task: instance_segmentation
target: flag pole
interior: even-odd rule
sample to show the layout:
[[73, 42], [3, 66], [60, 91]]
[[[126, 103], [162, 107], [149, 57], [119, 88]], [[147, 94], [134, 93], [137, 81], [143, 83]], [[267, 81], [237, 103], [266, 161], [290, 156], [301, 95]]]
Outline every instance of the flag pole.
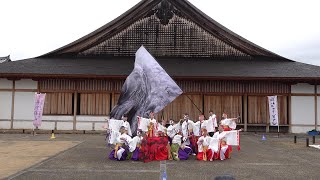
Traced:
[[280, 136], [280, 124], [278, 119], [278, 139]]
[[[279, 123], [280, 119], [280, 113], [278, 113], [278, 139], [280, 136], [280, 121]], [[278, 103], [277, 104], [278, 106]], [[277, 108], [278, 108], [278, 107], [277, 106]]]
[[188, 95], [186, 95], [187, 97], [197, 109], [199, 112], [203, 114], [205, 119], [206, 119], [206, 117], [203, 113], [199, 108]]

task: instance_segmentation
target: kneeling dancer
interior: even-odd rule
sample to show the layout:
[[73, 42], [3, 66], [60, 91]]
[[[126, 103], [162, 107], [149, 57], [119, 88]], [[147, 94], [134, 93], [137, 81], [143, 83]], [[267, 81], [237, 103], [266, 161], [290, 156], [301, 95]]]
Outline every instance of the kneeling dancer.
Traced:
[[211, 138], [208, 134], [206, 129], [204, 128], [202, 128], [202, 135], [198, 140], [197, 145], [198, 143], [198, 149], [197, 160], [201, 160], [206, 161], [208, 160], [213, 161], [213, 153], [211, 149], [209, 147], [209, 143], [210, 145]]

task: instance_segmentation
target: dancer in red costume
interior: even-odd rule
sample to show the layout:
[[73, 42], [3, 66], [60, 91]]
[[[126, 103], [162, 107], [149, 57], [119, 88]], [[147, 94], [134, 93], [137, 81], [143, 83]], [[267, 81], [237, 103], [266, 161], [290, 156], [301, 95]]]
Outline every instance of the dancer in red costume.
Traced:
[[211, 138], [208, 134], [206, 129], [204, 128], [206, 127], [202, 127], [202, 135], [198, 140], [197, 145], [198, 143], [198, 149], [197, 160], [208, 161], [210, 160], [211, 162], [213, 159], [213, 153], [211, 149], [209, 147], [209, 143], [210, 145]]

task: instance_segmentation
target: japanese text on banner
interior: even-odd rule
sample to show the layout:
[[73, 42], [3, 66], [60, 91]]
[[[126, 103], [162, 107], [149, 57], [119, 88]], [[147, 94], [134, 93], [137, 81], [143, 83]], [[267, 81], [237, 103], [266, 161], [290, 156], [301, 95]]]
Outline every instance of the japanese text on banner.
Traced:
[[270, 125], [271, 126], [277, 126], [279, 125], [278, 116], [278, 110], [277, 106], [278, 108], [277, 101], [277, 96], [268, 96], [269, 108]]
[[34, 118], [33, 125], [36, 127], [40, 127], [42, 122], [42, 117], [44, 105], [45, 99], [46, 94], [40, 94], [36, 93], [35, 96], [35, 103], [34, 114]]

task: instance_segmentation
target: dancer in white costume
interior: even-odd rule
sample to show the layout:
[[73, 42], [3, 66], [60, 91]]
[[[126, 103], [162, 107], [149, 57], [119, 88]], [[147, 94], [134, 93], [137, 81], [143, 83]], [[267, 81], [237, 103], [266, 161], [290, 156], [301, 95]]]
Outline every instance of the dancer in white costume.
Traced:
[[167, 134], [167, 128], [166, 127], [167, 121], [163, 119], [160, 124], [159, 122], [158, 125], [158, 135], [161, 136], [166, 136]]
[[182, 134], [185, 139], [184, 144], [185, 145], [190, 146], [190, 141], [189, 139], [193, 130], [193, 126], [194, 122], [190, 120], [189, 121], [189, 117], [188, 113], [185, 113], [183, 117], [184, 117], [182, 121], [183, 121], [182, 124], [181, 128], [182, 130]]
[[115, 133], [116, 139], [114, 143], [115, 147], [113, 151], [112, 150], [109, 156], [109, 159], [114, 160], [116, 160], [121, 161], [126, 160], [128, 152], [126, 150], [129, 144], [132, 140], [132, 139], [127, 133], [127, 129], [123, 126], [121, 126], [120, 131], [117, 133]]
[[202, 132], [202, 136], [199, 138], [197, 142], [198, 148], [197, 160], [208, 161], [208, 160], [211, 161], [213, 160], [213, 153], [210, 147], [211, 138], [208, 134], [207, 130], [205, 126], [204, 125], [201, 129]]
[[197, 145], [198, 140], [202, 135], [201, 129], [206, 126], [206, 121], [204, 119], [204, 115], [202, 114], [200, 114], [198, 120], [193, 123], [193, 134], [191, 138], [190, 139], [192, 146], [194, 154], [198, 153], [198, 143]]
[[142, 130], [142, 132], [147, 134], [150, 138], [151, 137], [157, 136], [158, 130], [158, 125], [157, 121], [154, 117], [154, 113], [152, 112], [150, 112], [149, 118], [145, 118], [138, 116], [137, 115], [138, 121], [138, 130]]
[[227, 144], [227, 139], [229, 135], [232, 131], [224, 131], [224, 128], [221, 124], [219, 127], [219, 131], [215, 133], [211, 140], [210, 145], [211, 149], [213, 150], [214, 154], [213, 156], [217, 159], [223, 160], [227, 159], [231, 157], [230, 155], [232, 151], [232, 147], [231, 146]]
[[172, 140], [172, 139], [176, 133], [174, 129], [174, 125], [175, 125], [173, 120], [171, 119], [170, 118], [169, 123], [170, 124], [167, 129], [167, 133], [168, 137]]
[[122, 126], [123, 126], [127, 129], [128, 133], [129, 136], [133, 136], [132, 135], [130, 124], [127, 120], [128, 118], [127, 114], [124, 114], [122, 117], [123, 122]]
[[178, 153], [182, 143], [182, 137], [181, 132], [179, 132], [175, 135], [174, 136], [172, 140], [171, 149], [171, 151], [173, 160], [180, 160], [179, 155]]
[[216, 131], [217, 126], [218, 127], [217, 123], [217, 119], [215, 114], [214, 114], [212, 110], [209, 111], [209, 117], [207, 121], [206, 119], [206, 128], [208, 132], [208, 134], [212, 137]]
[[222, 118], [221, 122], [220, 120], [220, 125], [222, 125], [224, 129], [224, 131], [226, 131], [235, 130], [237, 125], [236, 122], [239, 119], [237, 118], [228, 118], [228, 115], [225, 113], [223, 113]]

